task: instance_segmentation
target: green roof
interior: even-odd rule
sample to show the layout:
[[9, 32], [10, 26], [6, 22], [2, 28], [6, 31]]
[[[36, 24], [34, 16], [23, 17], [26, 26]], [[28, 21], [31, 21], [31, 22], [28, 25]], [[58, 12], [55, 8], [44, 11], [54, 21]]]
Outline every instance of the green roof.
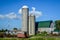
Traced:
[[40, 21], [38, 24], [38, 28], [49, 28], [51, 23], [53, 22], [51, 21]]

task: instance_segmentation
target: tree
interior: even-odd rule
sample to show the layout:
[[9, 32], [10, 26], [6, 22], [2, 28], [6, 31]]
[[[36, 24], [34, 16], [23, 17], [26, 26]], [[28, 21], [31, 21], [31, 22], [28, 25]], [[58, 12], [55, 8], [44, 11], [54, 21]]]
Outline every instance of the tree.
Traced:
[[56, 26], [56, 29], [58, 29], [60, 35], [60, 20], [56, 20], [55, 22]]
[[4, 28], [3, 30], [2, 28], [1, 32], [5, 32]]
[[8, 29], [5, 29], [5, 31], [8, 31]]
[[13, 28], [13, 30], [17, 30], [17, 28]]
[[13, 28], [13, 29], [15, 32], [16, 33], [18, 29], [17, 28]]

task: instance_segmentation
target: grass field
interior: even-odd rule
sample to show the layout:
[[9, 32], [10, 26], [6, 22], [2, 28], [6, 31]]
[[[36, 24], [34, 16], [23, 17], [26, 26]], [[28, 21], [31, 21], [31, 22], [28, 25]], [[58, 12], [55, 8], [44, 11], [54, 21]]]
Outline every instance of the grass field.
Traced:
[[0, 40], [60, 40], [60, 37], [32, 37], [30, 38], [0, 38]]

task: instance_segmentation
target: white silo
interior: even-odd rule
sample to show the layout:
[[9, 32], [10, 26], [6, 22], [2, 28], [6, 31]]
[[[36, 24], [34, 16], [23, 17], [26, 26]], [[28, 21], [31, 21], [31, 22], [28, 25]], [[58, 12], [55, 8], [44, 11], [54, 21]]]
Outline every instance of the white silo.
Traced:
[[28, 32], [29, 24], [29, 16], [28, 18], [29, 14], [29, 10], [28, 6], [23, 6], [22, 9], [22, 31], [24, 32]]
[[30, 13], [29, 20], [29, 35], [35, 35], [35, 15], [31, 14]]

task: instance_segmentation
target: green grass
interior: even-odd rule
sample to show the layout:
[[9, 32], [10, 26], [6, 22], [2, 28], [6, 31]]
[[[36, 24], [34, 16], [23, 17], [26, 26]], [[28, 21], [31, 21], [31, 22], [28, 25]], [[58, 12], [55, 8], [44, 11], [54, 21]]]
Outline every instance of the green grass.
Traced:
[[0, 38], [0, 40], [60, 40], [60, 38], [58, 37], [36, 37], [32, 38]]
[[27, 38], [0, 38], [0, 40], [27, 40]]

